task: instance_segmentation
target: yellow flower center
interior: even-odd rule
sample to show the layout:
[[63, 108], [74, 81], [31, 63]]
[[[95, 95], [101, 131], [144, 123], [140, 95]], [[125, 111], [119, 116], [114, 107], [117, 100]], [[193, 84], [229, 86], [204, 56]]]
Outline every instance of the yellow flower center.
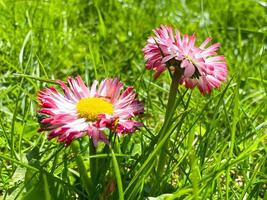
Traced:
[[98, 115], [101, 114], [112, 114], [113, 112], [113, 105], [109, 102], [101, 98], [98, 98], [94, 97], [92, 98], [83, 98], [77, 103], [76, 107], [78, 114], [79, 112], [80, 117], [86, 118], [89, 121], [93, 121], [97, 120]]

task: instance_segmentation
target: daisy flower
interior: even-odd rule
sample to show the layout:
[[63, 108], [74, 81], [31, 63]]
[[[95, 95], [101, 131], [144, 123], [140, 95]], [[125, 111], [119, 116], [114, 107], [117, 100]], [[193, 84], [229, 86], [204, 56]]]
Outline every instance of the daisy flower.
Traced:
[[227, 65], [225, 59], [225, 57], [221, 55], [217, 55], [217, 52], [221, 44], [216, 43], [206, 48], [207, 44], [212, 40], [212, 38], [208, 38], [198, 47], [195, 46], [196, 35], [195, 37], [194, 33], [192, 36], [184, 35], [182, 40], [179, 35], [176, 35], [177, 41], [177, 45], [179, 49], [180, 55], [181, 64], [180, 66], [184, 71], [180, 82], [188, 88], [193, 88], [197, 86], [202, 94], [211, 93], [213, 88], [219, 88], [222, 82], [226, 80], [227, 76]]
[[134, 91], [133, 87], [128, 87], [122, 93], [123, 83], [116, 79], [105, 79], [98, 84], [98, 81], [94, 81], [90, 88], [86, 86], [80, 76], [75, 78], [69, 77], [68, 80], [68, 86], [63, 82], [59, 80], [57, 82], [63, 91], [62, 94], [53, 87], [47, 88], [38, 93], [38, 98], [41, 108], [38, 112], [45, 116], [40, 122], [43, 128], [39, 131], [49, 131], [48, 139], [57, 138], [59, 142], [62, 142], [68, 145], [76, 138], [82, 137], [86, 134], [91, 137], [95, 145], [97, 145], [98, 141], [109, 142], [103, 131], [106, 129], [110, 129], [111, 131], [120, 135], [134, 132], [138, 127], [142, 126], [142, 123], [132, 120], [133, 117], [144, 112], [144, 107], [143, 103], [137, 100], [137, 95]]
[[178, 51], [177, 45], [176, 47], [175, 42], [173, 31], [171, 27], [165, 26], [162, 25], [161, 27], [154, 30], [153, 31], [155, 35], [148, 38], [146, 46], [143, 49], [144, 56], [146, 61], [146, 68], [150, 70], [151, 69], [155, 70], [156, 72], [154, 76], [155, 78], [159, 77], [161, 73], [167, 69], [167, 62], [173, 58], [175, 58], [176, 54]]
[[153, 31], [155, 35], [149, 38], [145, 47], [143, 50], [146, 62], [146, 69], [154, 69], [156, 72], [155, 76], [156, 78], [164, 71], [171, 66], [182, 69], [182, 75], [180, 79], [180, 83], [191, 89], [197, 86], [202, 94], [210, 93], [213, 88], [219, 88], [222, 81], [225, 81], [227, 77], [227, 65], [224, 56], [216, 54], [221, 44], [217, 43], [207, 47], [206, 46], [212, 40], [209, 36], [199, 47], [195, 45], [196, 37], [194, 33], [191, 37], [187, 34], [183, 35], [178, 31], [173, 31], [171, 27], [161, 25], [161, 27]]

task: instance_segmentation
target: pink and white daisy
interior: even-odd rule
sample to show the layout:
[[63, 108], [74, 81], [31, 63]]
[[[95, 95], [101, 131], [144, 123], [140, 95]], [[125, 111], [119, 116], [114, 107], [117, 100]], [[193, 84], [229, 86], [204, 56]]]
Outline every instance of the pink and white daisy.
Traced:
[[183, 39], [180, 39], [180, 36], [176, 35], [177, 41], [177, 45], [179, 49], [180, 55], [181, 64], [180, 66], [184, 71], [183, 75], [181, 79], [181, 83], [185, 85], [185, 87], [189, 88], [193, 88], [197, 86], [202, 94], [210, 93], [213, 88], [219, 88], [222, 82], [226, 80], [227, 76], [227, 65], [225, 59], [225, 57], [221, 55], [216, 55], [220, 45], [219, 43], [214, 44], [207, 48], [206, 49], [206, 45], [212, 40], [209, 36], [199, 47], [195, 47], [195, 42], [196, 38], [194, 34], [192, 36], [184, 35]]
[[166, 65], [169, 60], [176, 57], [176, 53], [178, 52], [178, 48], [174, 45], [175, 41], [172, 28], [167, 26], [161, 26], [161, 27], [154, 30], [153, 31], [155, 35], [148, 38], [146, 46], [143, 48], [143, 52], [145, 57], [146, 63], [146, 68], [150, 70], [151, 69], [155, 70], [156, 72], [154, 76], [155, 78], [159, 77], [160, 74], [167, 69]]
[[155, 37], [149, 37], [147, 44], [143, 50], [145, 57], [147, 69], [154, 69], [156, 72], [155, 77], [158, 77], [166, 68], [171, 66], [182, 69], [183, 73], [181, 78], [180, 83], [191, 89], [197, 86], [202, 94], [210, 93], [212, 89], [220, 87], [222, 81], [225, 81], [227, 77], [227, 67], [225, 59], [223, 55], [217, 55], [217, 52], [220, 46], [219, 42], [206, 48], [207, 44], [211, 41], [211, 38], [207, 38], [198, 48], [195, 44], [196, 38], [195, 33], [191, 36], [186, 34], [181, 37], [180, 31], [175, 31], [175, 37], [174, 32], [171, 27], [165, 26], [162, 25], [160, 28], [154, 30]]
[[38, 112], [45, 116], [40, 122], [44, 128], [40, 131], [49, 130], [48, 139], [51, 139], [57, 137], [59, 142], [63, 142], [67, 145], [76, 138], [82, 137], [86, 134], [92, 138], [95, 145], [96, 145], [98, 141], [109, 142], [103, 131], [108, 128], [113, 132], [119, 135], [134, 132], [138, 127], [142, 126], [142, 123], [132, 120], [133, 117], [144, 112], [144, 107], [143, 103], [137, 100], [137, 94], [134, 92], [133, 87], [128, 87], [122, 93], [123, 83], [116, 79], [104, 79], [98, 86], [98, 81], [94, 81], [90, 88], [87, 87], [79, 76], [75, 78], [68, 78], [68, 86], [63, 82], [59, 80], [57, 81], [64, 93], [62, 94], [52, 87], [44, 89], [38, 93], [38, 98], [41, 108]]

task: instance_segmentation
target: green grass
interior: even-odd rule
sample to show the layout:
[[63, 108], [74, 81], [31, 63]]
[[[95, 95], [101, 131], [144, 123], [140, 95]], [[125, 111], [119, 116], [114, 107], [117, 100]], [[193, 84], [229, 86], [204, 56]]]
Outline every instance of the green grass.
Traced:
[[[80, 161], [84, 162], [88, 175], [93, 171], [98, 175], [93, 180], [93, 199], [144, 199], [151, 197], [162, 199], [267, 199], [267, 182], [266, 154], [267, 150], [267, 55], [266, 50], [267, 25], [266, 2], [259, 0], [177, 0], [153, 1], [129, 0], [125, 1], [105, 0], [84, 1], [80, 0], [31, 0], [0, 0], [0, 199], [87, 199], [87, 194], [83, 187], [84, 181], [79, 178]], [[36, 96], [37, 91], [55, 83], [50, 80], [61, 79], [65, 81], [67, 76], [81, 75], [88, 85], [95, 79], [100, 80], [107, 77], [119, 77], [125, 84], [134, 86], [145, 105], [145, 114], [138, 119], [146, 125], [132, 135], [116, 138], [112, 154], [107, 149], [101, 150], [101, 144], [94, 155], [89, 154], [89, 141], [87, 137], [77, 140], [80, 144], [75, 154], [70, 148], [65, 148], [54, 140], [48, 141], [45, 135], [37, 132], [39, 127], [36, 111], [38, 107]], [[183, 33], [196, 33], [198, 37], [198, 44], [208, 36], [212, 36], [215, 42], [223, 44], [220, 53], [226, 56], [229, 72], [228, 81], [218, 90], [214, 90], [210, 96], [201, 96], [197, 89], [190, 91], [180, 86], [177, 106], [170, 125], [159, 141], [157, 137], [163, 123], [171, 80], [167, 72], [154, 81], [152, 71], [145, 70], [142, 50], [147, 38], [159, 24], [169, 24], [178, 29]], [[160, 154], [165, 155], [166, 165], [162, 166], [163, 177], [156, 173]]]

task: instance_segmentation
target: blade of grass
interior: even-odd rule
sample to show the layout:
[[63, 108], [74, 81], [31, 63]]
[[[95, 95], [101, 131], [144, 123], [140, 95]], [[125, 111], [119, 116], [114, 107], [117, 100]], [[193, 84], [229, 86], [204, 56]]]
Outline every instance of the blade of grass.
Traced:
[[112, 159], [114, 170], [117, 182], [118, 189], [119, 199], [120, 200], [124, 200], [124, 196], [123, 189], [122, 181], [121, 177], [120, 170], [116, 157], [112, 148], [110, 146], [110, 148]]
[[11, 158], [2, 154], [3, 153], [0, 153], [0, 157], [6, 160], [12, 161], [13, 162], [26, 168], [30, 169], [34, 171], [38, 171], [37, 172], [40, 170], [34, 167], [24, 163], [13, 158]]
[[33, 79], [38, 81], [50, 83], [55, 84], [57, 84], [55, 80], [50, 80], [45, 78], [37, 77], [31, 75], [21, 74], [14, 73], [13, 75], [16, 77], [21, 77]]

